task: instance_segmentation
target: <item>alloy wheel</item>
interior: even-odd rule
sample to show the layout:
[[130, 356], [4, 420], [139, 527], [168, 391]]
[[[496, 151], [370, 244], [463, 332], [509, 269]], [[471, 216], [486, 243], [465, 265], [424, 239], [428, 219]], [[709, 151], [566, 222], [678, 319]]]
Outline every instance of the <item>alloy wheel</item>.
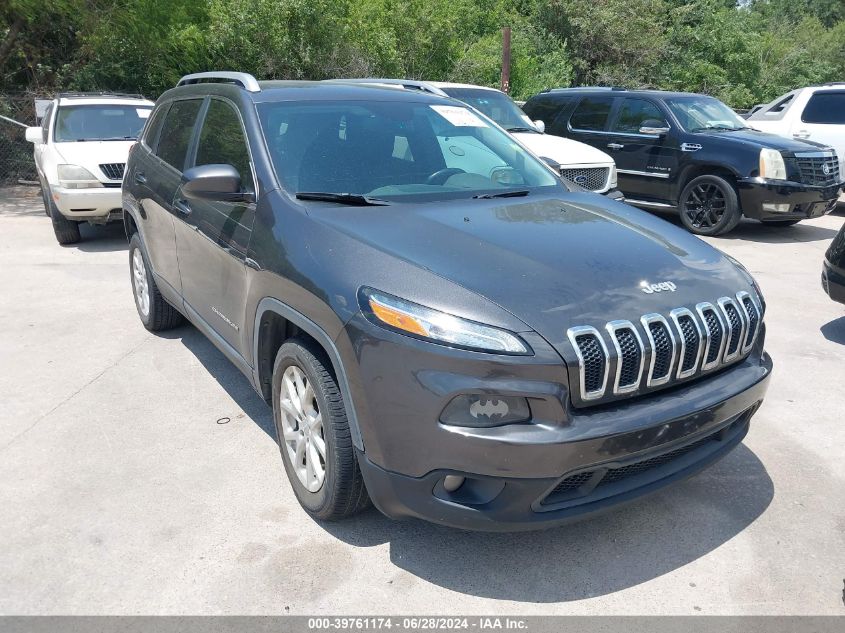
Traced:
[[727, 201], [724, 193], [720, 187], [715, 184], [705, 182], [692, 187], [684, 203], [684, 211], [692, 226], [697, 229], [711, 229], [721, 222], [727, 208]]
[[284, 370], [279, 397], [282, 432], [282, 442], [300, 483], [311, 493], [319, 491], [324, 482], [326, 470], [326, 447], [321, 414], [313, 388], [304, 373], [299, 367], [293, 365]]
[[149, 315], [150, 305], [150, 299], [149, 288], [144, 260], [140, 249], [136, 248], [133, 254], [132, 261], [132, 274], [133, 284], [138, 306], [140, 311], [145, 318]]

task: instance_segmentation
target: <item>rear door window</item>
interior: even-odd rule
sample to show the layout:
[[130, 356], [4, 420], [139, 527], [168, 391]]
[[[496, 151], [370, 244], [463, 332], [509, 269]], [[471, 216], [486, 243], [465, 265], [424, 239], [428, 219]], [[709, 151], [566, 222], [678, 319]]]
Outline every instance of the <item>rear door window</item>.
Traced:
[[601, 97], [585, 97], [578, 105], [570, 118], [570, 125], [573, 130], [592, 131], [605, 131], [613, 104], [614, 97]]
[[234, 108], [224, 101], [217, 99], [211, 99], [204, 121], [197, 148], [195, 166], [211, 164], [225, 164], [233, 166], [240, 174], [243, 191], [254, 191], [250, 158], [246, 140], [239, 116]]
[[665, 123], [665, 117], [656, 104], [648, 100], [636, 98], [626, 98], [623, 102], [619, 110], [612, 127], [613, 132], [628, 134], [638, 134], [640, 129], [646, 121], [659, 121]]
[[169, 108], [169, 104], [165, 104], [155, 110], [145, 126], [142, 139], [143, 144], [152, 150], [155, 151], [159, 133], [165, 120]]
[[814, 93], [807, 104], [802, 114], [802, 122], [816, 124], [845, 124], [845, 91], [825, 91]]
[[181, 172], [184, 168], [187, 153], [197, 116], [202, 103], [201, 98], [174, 102], [167, 113], [162, 128], [158, 145], [155, 152], [158, 157]]

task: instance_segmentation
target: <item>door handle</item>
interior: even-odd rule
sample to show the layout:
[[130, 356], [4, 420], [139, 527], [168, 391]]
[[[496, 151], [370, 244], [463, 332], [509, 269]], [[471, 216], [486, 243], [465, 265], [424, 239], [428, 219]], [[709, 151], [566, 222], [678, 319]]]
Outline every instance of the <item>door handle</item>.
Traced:
[[607, 147], [613, 150], [621, 149], [624, 148], [624, 144], [614, 143], [608, 143]]
[[142, 172], [135, 172], [134, 176], [134, 180], [136, 184], [144, 184], [148, 181], [147, 180], [145, 176]]
[[810, 133], [806, 130], [802, 130], [795, 133], [793, 133], [793, 137], [800, 139], [806, 139], [810, 137]]
[[181, 215], [187, 216], [192, 213], [192, 209], [185, 200], [176, 200], [174, 203], [174, 207]]

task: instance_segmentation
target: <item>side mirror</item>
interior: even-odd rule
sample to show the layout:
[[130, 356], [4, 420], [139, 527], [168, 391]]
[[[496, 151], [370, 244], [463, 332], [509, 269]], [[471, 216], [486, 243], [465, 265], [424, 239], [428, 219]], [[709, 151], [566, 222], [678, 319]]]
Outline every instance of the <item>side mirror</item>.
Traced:
[[255, 198], [254, 193], [241, 191], [241, 178], [238, 172], [233, 166], [225, 164], [210, 164], [191, 168], [183, 173], [181, 191], [186, 198], [214, 201], [243, 202], [252, 202]]
[[638, 132], [641, 134], [660, 136], [667, 133], [670, 129], [667, 123], [664, 121], [654, 119], [644, 120]]
[[45, 140], [43, 137], [43, 132], [41, 127], [27, 127], [25, 131], [25, 137], [28, 142], [39, 144], [43, 143]]
[[532, 122], [534, 126], [540, 133], [545, 133], [545, 125], [544, 121], [540, 120], [536, 120]]

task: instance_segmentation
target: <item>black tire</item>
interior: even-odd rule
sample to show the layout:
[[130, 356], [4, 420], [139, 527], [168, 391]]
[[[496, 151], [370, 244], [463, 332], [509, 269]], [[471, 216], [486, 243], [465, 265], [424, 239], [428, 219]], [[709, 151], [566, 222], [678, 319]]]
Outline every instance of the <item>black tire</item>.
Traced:
[[[170, 304], [163, 298], [154, 280], [145, 251], [143, 247], [138, 232], [131, 236], [129, 248], [130, 280], [136, 307], [140, 319], [146, 329], [153, 332], [171, 329], [183, 323], [183, 316]], [[140, 281], [139, 277], [143, 277], [146, 283], [147, 301], [143, 302], [138, 289]], [[136, 269], [136, 252], [143, 265], [143, 270]]]
[[790, 220], [782, 220], [766, 221], [762, 222], [767, 226], [780, 227], [787, 227], [792, 226], [800, 222], [802, 219], [794, 219]]
[[45, 214], [49, 217], [51, 216], [51, 200], [49, 191], [48, 187], [43, 179], [39, 178], [41, 187], [42, 198], [45, 210]]
[[679, 202], [679, 209], [682, 223], [691, 232], [699, 235], [714, 236], [726, 233], [734, 229], [740, 221], [742, 217], [737, 194], [732, 184], [724, 178], [714, 175], [704, 175], [693, 179], [683, 189]]
[[79, 242], [81, 238], [78, 222], [65, 218], [57, 208], [50, 194], [49, 185], [42, 188], [42, 195], [47, 213], [50, 216], [55, 236], [59, 244], [64, 245], [74, 244]]
[[[295, 338], [284, 343], [276, 355], [273, 372], [273, 411], [278, 443], [287, 475], [297, 499], [306, 512], [315, 519], [329, 521], [344, 519], [357, 513], [369, 505], [369, 499], [355, 453], [341, 393], [323, 350], [310, 340]], [[285, 439], [282, 405], [283, 379], [289, 368], [298, 368], [305, 379], [302, 383], [306, 388], [310, 385], [313, 394], [312, 405], [322, 421], [320, 429], [315, 436], [322, 440], [325, 454], [322, 460], [324, 475], [318, 490], [310, 491], [297, 473], [290, 452], [296, 453], [297, 441]], [[302, 440], [306, 447], [302, 455], [311, 450], [312, 436]], [[298, 418], [295, 425], [304, 429], [305, 425]]]

